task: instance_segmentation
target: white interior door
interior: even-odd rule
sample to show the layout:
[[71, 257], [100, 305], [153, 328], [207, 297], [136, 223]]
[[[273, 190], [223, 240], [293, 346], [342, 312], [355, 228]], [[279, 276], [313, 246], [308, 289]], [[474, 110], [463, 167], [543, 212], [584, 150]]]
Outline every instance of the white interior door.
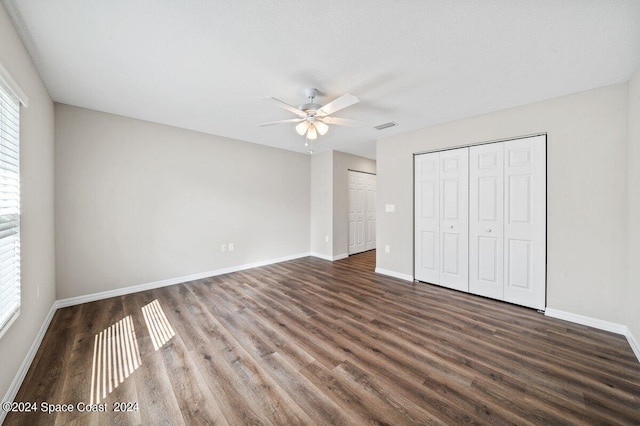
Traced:
[[365, 218], [366, 222], [365, 235], [365, 241], [366, 250], [371, 250], [376, 248], [376, 212], [375, 208], [376, 204], [376, 192], [377, 188], [376, 175], [371, 174], [367, 174], [365, 180]]
[[441, 152], [439, 158], [440, 236], [440, 285], [458, 290], [469, 291], [468, 268], [468, 196], [469, 181], [468, 166], [468, 148], [461, 148]]
[[353, 254], [365, 251], [365, 187], [364, 176], [360, 173], [349, 171], [348, 175], [349, 207], [349, 238], [348, 253]]
[[415, 249], [414, 269], [415, 279], [434, 284], [440, 284], [440, 257], [439, 252], [440, 248], [439, 239], [440, 230], [439, 185], [439, 171], [440, 153], [436, 152], [414, 156], [414, 178], [415, 190], [414, 211], [415, 225], [414, 243]]
[[539, 309], [545, 309], [546, 299], [546, 136], [532, 137], [504, 142], [504, 180], [505, 184], [504, 209], [504, 249], [505, 253], [504, 270], [504, 301]]
[[503, 214], [503, 208], [504, 142], [469, 147], [469, 283], [469, 292], [476, 294], [501, 300], [504, 299], [503, 264], [503, 251], [504, 247], [503, 232], [504, 225]]
[[352, 171], [348, 171], [348, 205], [349, 211], [348, 226], [349, 230], [348, 243], [348, 254], [355, 254], [371, 249], [375, 249], [376, 245], [375, 233], [376, 219], [375, 205], [376, 199], [376, 176], [368, 173]]
[[348, 253], [351, 254], [355, 251], [356, 234], [356, 199], [355, 176], [348, 172]]

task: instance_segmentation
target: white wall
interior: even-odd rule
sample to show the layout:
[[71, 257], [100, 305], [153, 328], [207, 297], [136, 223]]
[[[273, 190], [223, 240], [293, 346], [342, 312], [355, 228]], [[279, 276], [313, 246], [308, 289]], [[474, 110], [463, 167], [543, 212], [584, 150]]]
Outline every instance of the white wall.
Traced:
[[[625, 323], [624, 298], [626, 294], [627, 234], [627, 83], [588, 91], [424, 129], [378, 141], [377, 151], [378, 173], [378, 245], [391, 245], [391, 253], [377, 252], [377, 267], [413, 276], [413, 208], [412, 153], [544, 132], [548, 132], [548, 262], [547, 307], [618, 323]], [[396, 204], [396, 213], [384, 213], [384, 204]]]
[[[146, 283], [308, 252], [310, 221], [310, 161], [307, 155], [70, 106], [55, 104], [56, 146], [55, 152], [56, 168], [55, 204], [56, 218], [56, 278], [58, 299], [66, 298]], [[235, 251], [223, 253], [220, 245], [234, 242]]]
[[20, 138], [21, 196], [21, 314], [0, 340], [0, 397], [6, 394], [14, 377], [36, 337], [55, 299], [54, 216], [54, 108], [50, 97], [3, 6], [0, 3], [0, 61], [27, 96], [30, 104], [29, 108], [21, 108]]
[[348, 256], [348, 170], [358, 171], [372, 173], [376, 173], [376, 161], [362, 157], [349, 154], [338, 151], [333, 151], [333, 209], [332, 213], [333, 219], [333, 256]]
[[[333, 255], [332, 245], [333, 221], [332, 211], [333, 207], [333, 155], [332, 150], [312, 155], [311, 160], [311, 183], [310, 192], [311, 196], [310, 241], [311, 253], [324, 258], [331, 258]], [[326, 241], [326, 237], [329, 237], [329, 241]]]
[[640, 340], [640, 68], [630, 81], [629, 86], [628, 130], [629, 150], [628, 161], [629, 179], [628, 183], [629, 193], [628, 225], [629, 241], [628, 257], [629, 265], [627, 304], [628, 319], [626, 323], [636, 340]]

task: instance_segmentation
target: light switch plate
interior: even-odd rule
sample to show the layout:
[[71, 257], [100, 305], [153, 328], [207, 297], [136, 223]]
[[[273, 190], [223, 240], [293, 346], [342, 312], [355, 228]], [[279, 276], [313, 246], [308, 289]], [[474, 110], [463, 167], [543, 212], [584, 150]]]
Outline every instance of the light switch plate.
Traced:
[[385, 212], [395, 212], [395, 205], [393, 204], [386, 204], [385, 207]]

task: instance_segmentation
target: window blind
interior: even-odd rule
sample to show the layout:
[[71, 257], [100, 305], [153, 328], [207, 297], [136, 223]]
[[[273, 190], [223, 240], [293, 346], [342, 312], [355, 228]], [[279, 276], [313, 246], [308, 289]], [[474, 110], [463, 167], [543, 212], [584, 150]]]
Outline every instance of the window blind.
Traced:
[[18, 315], [20, 311], [20, 181], [19, 158], [19, 124], [20, 102], [0, 78], [0, 336], [4, 333]]

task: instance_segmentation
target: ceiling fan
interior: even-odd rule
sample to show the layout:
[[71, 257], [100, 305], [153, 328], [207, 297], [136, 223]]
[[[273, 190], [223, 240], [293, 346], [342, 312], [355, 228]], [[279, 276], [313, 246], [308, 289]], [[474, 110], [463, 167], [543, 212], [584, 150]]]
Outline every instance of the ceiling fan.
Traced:
[[276, 121], [259, 124], [259, 126], [268, 126], [277, 124], [292, 123], [298, 123], [295, 128], [298, 134], [305, 135], [307, 139], [312, 140], [316, 139], [320, 135], [325, 135], [329, 128], [328, 124], [348, 126], [362, 126], [361, 122], [349, 119], [334, 117], [329, 116], [334, 113], [359, 102], [357, 97], [348, 93], [343, 95], [323, 106], [315, 103], [315, 98], [319, 92], [316, 88], [307, 88], [304, 92], [308, 99], [307, 103], [301, 105], [297, 108], [272, 97], [263, 98], [275, 103], [280, 107], [296, 114], [298, 118]]

